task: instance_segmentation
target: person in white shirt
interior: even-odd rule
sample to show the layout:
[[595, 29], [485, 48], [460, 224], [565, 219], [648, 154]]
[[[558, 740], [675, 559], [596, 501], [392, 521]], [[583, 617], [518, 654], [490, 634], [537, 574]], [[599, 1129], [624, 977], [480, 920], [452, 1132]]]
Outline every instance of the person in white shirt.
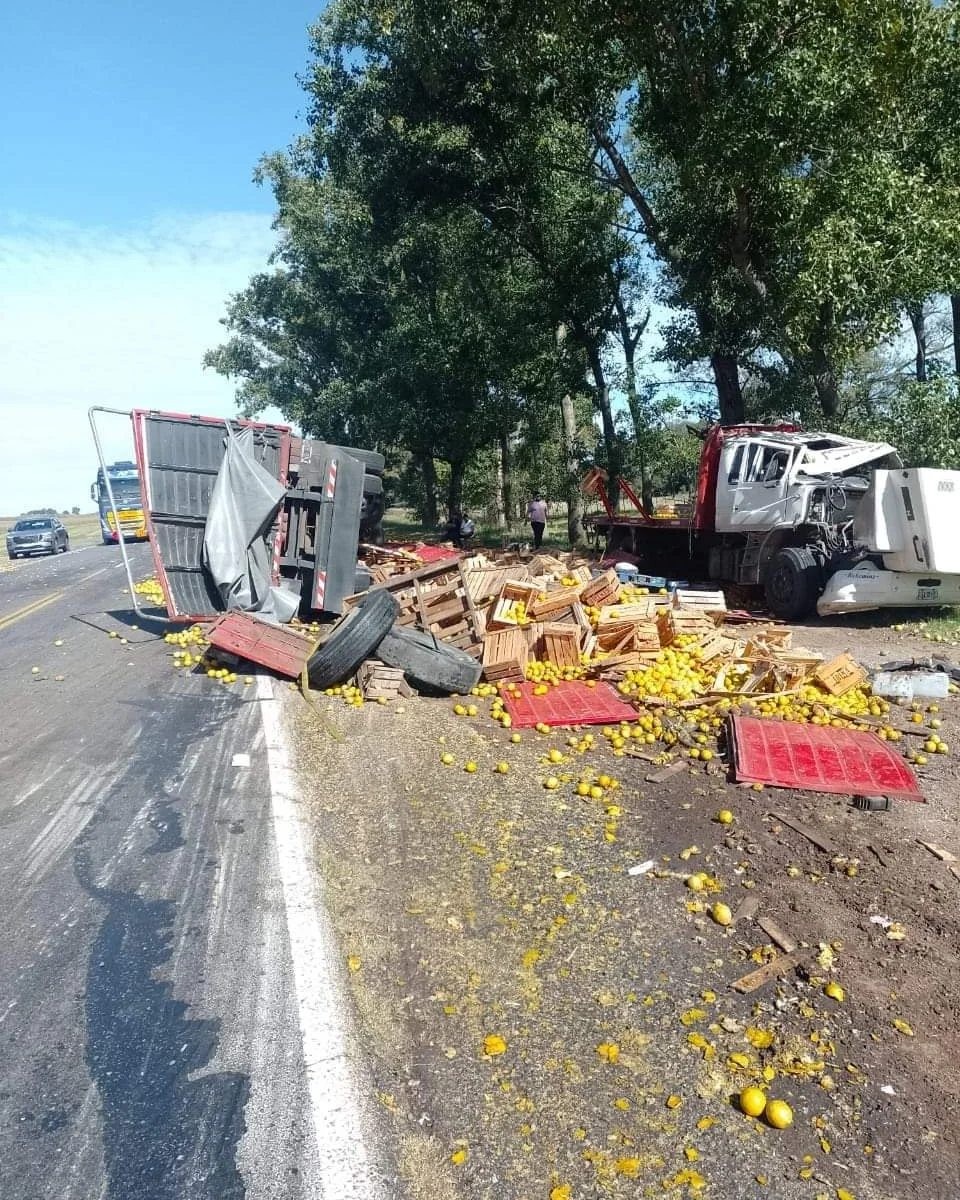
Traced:
[[540, 494], [536, 493], [533, 499], [529, 501], [527, 509], [527, 516], [532, 528], [534, 549], [540, 549], [547, 517], [547, 506]]

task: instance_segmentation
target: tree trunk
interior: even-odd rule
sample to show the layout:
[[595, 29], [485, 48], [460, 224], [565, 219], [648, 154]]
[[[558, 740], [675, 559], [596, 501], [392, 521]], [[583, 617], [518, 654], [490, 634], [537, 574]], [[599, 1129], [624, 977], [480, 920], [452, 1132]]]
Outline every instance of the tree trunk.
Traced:
[[466, 465], [465, 459], [450, 460], [450, 472], [447, 502], [449, 515], [462, 512], [463, 487]]
[[577, 430], [575, 408], [572, 396], [566, 392], [561, 399], [561, 409], [563, 428], [563, 443], [565, 470], [568, 540], [571, 548], [583, 543], [583, 527], [582, 523], [584, 504], [583, 494], [580, 489], [579, 466], [576, 452]]
[[500, 437], [499, 452], [499, 459], [501, 471], [502, 503], [505, 527], [509, 528], [514, 518], [513, 472], [512, 453], [509, 433], [502, 433]]
[[414, 462], [422, 477], [423, 487], [423, 503], [422, 507], [424, 523], [430, 528], [436, 527], [439, 522], [438, 484], [434, 460], [429, 453], [414, 453]]
[[737, 353], [716, 351], [711, 355], [710, 360], [716, 384], [721, 425], [734, 425], [743, 423], [745, 419], [744, 401], [739, 376]]
[[495, 478], [494, 501], [496, 528], [502, 532], [507, 529], [507, 521], [504, 500], [504, 465], [502, 440], [498, 440], [495, 453]]
[[622, 472], [620, 445], [617, 437], [610, 398], [610, 389], [605, 377], [599, 345], [592, 339], [588, 339], [586, 347], [591, 370], [595, 382], [594, 399], [601, 416], [601, 421], [607, 456], [608, 481], [607, 488], [611, 506], [616, 509], [619, 502], [619, 478]]
[[906, 311], [913, 329], [916, 345], [916, 380], [920, 383], [927, 383], [927, 342], [923, 301], [906, 304]]
[[953, 294], [950, 296], [954, 342], [955, 373], [960, 376], [960, 294]]
[[828, 417], [836, 416], [839, 409], [839, 385], [834, 367], [823, 348], [815, 348], [810, 355], [811, 377], [824, 415]]

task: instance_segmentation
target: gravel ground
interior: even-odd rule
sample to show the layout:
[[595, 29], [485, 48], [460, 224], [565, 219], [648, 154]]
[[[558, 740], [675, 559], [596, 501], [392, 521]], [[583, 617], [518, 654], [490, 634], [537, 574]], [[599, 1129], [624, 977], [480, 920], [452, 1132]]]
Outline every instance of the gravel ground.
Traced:
[[[422, 1200], [575, 1200], [579, 1197], [679, 1196], [821, 1198], [938, 1200], [955, 1194], [960, 1158], [960, 1084], [948, 1064], [960, 1055], [956, 975], [960, 881], [916, 839], [938, 843], [960, 855], [952, 756], [937, 756], [923, 778], [927, 804], [896, 801], [887, 813], [861, 813], [844, 797], [736, 787], [716, 760], [654, 785], [647, 761], [614, 757], [603, 738], [568, 769], [608, 773], [620, 783], [599, 801], [577, 797], [571, 784], [546, 792], [542, 757], [551, 746], [566, 751], [567, 732], [525, 733], [517, 746], [485, 716], [456, 717], [450, 701], [421, 699], [353, 710], [321, 697], [292, 703], [304, 785], [315, 822], [316, 853], [398, 1165], [397, 1195]], [[755, 899], [758, 916], [799, 944], [799, 967], [746, 996], [730, 983], [778, 954], [767, 931], [748, 918], [721, 929], [683, 882], [692, 869], [710, 873], [731, 909]], [[848, 649], [868, 663], [929, 652], [928, 642], [868, 626], [816, 625], [797, 631], [796, 640], [825, 653]], [[752, 1081], [791, 1103], [795, 1124], [782, 1132], [741, 1114], [733, 1100]], [[772, 816], [773, 811], [807, 824], [842, 851], [840, 863]], [[960, 745], [956, 700], [944, 702], [942, 736]], [[823, 994], [828, 978], [843, 985], [842, 1004]], [[631, 876], [628, 868], [652, 858], [654, 870]], [[734, 811], [733, 826], [713, 819], [722, 807]], [[887, 930], [871, 916], [900, 923]]]

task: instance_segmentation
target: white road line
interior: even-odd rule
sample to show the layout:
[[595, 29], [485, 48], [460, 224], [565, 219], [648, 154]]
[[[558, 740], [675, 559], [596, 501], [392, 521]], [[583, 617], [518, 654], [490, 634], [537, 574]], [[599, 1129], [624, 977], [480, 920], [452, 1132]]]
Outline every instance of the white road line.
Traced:
[[346, 1015], [350, 1008], [338, 965], [335, 936], [316, 889], [305, 846], [304, 823], [298, 810], [298, 788], [287, 750], [280, 703], [269, 677], [259, 676], [257, 690], [264, 729], [272, 802], [272, 819], [287, 920], [306, 1073], [316, 1140], [321, 1190], [325, 1200], [377, 1200], [384, 1195], [379, 1175], [375, 1170], [359, 1097], [360, 1073], [351, 1060], [351, 1033]]

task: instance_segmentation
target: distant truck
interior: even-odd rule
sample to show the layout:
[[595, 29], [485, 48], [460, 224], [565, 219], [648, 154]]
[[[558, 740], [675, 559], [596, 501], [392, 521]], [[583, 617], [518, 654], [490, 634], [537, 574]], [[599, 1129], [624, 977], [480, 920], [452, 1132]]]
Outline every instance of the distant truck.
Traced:
[[117, 544], [121, 535], [126, 540], [146, 540], [147, 530], [141, 494], [140, 475], [137, 465], [131, 461], [119, 461], [105, 466], [119, 519], [119, 531], [110, 500], [104, 468], [98, 469], [96, 481], [91, 485], [91, 497], [97, 504], [103, 544]]
[[629, 553], [646, 573], [763, 586], [769, 610], [783, 619], [893, 607], [934, 606], [960, 604], [960, 472], [905, 467], [893, 445], [802, 431], [794, 424], [711, 427], [704, 437], [692, 514], [687, 518], [658, 518], [645, 511], [628, 484], [624, 489], [638, 511], [636, 516], [614, 512], [607, 499], [603, 480], [595, 469], [585, 489], [601, 496], [606, 512], [589, 520], [606, 541], [609, 555]]

